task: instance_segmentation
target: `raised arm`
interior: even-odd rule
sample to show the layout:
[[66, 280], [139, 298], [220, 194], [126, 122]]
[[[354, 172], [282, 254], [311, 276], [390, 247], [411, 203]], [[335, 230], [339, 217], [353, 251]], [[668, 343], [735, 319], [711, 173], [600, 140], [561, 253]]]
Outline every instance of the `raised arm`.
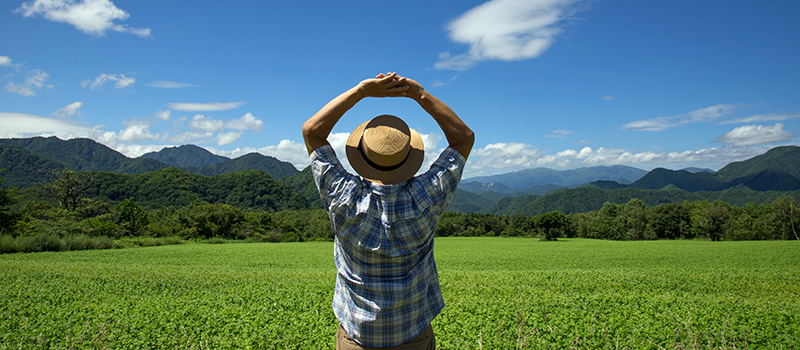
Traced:
[[328, 144], [327, 138], [335, 125], [344, 114], [362, 99], [366, 97], [399, 97], [404, 96], [409, 87], [405, 82], [397, 78], [396, 74], [393, 73], [389, 75], [380, 74], [374, 79], [367, 79], [362, 81], [354, 87], [341, 94], [329, 102], [313, 116], [303, 124], [302, 131], [308, 153], [311, 154], [315, 149]]
[[405, 96], [414, 99], [430, 115], [434, 118], [444, 133], [448, 141], [450, 147], [457, 151], [467, 159], [474, 143], [474, 133], [458, 116], [450, 107], [427, 91], [416, 81], [406, 78], [399, 78], [405, 80], [409, 88]]

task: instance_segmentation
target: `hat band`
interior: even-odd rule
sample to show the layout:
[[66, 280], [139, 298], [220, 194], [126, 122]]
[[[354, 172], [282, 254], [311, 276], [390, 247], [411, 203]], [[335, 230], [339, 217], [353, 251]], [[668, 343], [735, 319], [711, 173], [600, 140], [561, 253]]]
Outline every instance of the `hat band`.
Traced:
[[382, 166], [370, 160], [365, 154], [362, 146], [363, 142], [360, 141], [357, 148], [361, 155], [363, 160], [371, 167], [377, 170], [387, 172], [396, 170], [402, 167], [406, 162], [409, 158], [411, 152], [408, 152], [406, 156], [403, 160], [396, 164], [391, 166]]

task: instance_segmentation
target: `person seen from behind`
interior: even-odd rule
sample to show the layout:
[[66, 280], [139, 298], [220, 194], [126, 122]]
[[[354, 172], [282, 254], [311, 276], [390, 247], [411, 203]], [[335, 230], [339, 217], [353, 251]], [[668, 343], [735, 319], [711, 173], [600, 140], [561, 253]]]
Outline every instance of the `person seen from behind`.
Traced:
[[[360, 349], [435, 349], [435, 339], [431, 323], [444, 307], [433, 250], [435, 228], [440, 215], [448, 206], [459, 183], [466, 160], [474, 143], [474, 134], [452, 109], [413, 80], [390, 73], [365, 80], [333, 99], [303, 124], [302, 130], [305, 143], [310, 156], [314, 180], [332, 224], [335, 235], [334, 256], [337, 273], [332, 307], [339, 324], [336, 339], [337, 350]], [[347, 159], [358, 176], [345, 170], [327, 140], [332, 129], [344, 114], [363, 99], [369, 97], [405, 97], [413, 99], [435, 120], [445, 135], [449, 145], [427, 171], [414, 177], [423, 163], [424, 147], [421, 137], [401, 119], [392, 115], [380, 115], [359, 125], [348, 138], [346, 148]]]

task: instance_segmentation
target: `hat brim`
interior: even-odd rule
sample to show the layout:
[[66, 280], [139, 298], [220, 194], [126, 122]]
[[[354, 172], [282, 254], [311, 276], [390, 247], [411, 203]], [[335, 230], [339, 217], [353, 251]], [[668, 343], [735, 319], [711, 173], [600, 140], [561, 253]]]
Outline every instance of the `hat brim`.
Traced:
[[409, 154], [403, 165], [394, 170], [388, 171], [384, 171], [376, 169], [368, 164], [359, 148], [359, 145], [365, 128], [369, 122], [368, 120], [357, 127], [349, 136], [346, 145], [346, 153], [348, 160], [352, 167], [359, 175], [368, 180], [380, 184], [394, 184], [404, 182], [412, 178], [420, 168], [424, 159], [424, 145], [420, 135], [414, 129], [409, 129], [411, 134]]

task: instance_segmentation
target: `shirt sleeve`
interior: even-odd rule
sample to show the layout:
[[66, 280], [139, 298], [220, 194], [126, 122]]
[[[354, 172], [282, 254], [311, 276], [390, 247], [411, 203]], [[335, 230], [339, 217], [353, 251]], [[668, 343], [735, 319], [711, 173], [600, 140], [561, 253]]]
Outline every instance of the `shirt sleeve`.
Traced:
[[318, 191], [326, 209], [331, 208], [331, 203], [343, 195], [352, 193], [359, 182], [357, 177], [346, 171], [337, 157], [333, 149], [330, 145], [323, 145], [312, 152], [310, 156], [313, 177]]
[[432, 210], [438, 214], [444, 211], [450, 203], [454, 196], [462, 175], [466, 160], [459, 152], [452, 148], [448, 147], [440, 155], [437, 159], [431, 166], [429, 170], [416, 178], [416, 179], [423, 187], [432, 201]]

